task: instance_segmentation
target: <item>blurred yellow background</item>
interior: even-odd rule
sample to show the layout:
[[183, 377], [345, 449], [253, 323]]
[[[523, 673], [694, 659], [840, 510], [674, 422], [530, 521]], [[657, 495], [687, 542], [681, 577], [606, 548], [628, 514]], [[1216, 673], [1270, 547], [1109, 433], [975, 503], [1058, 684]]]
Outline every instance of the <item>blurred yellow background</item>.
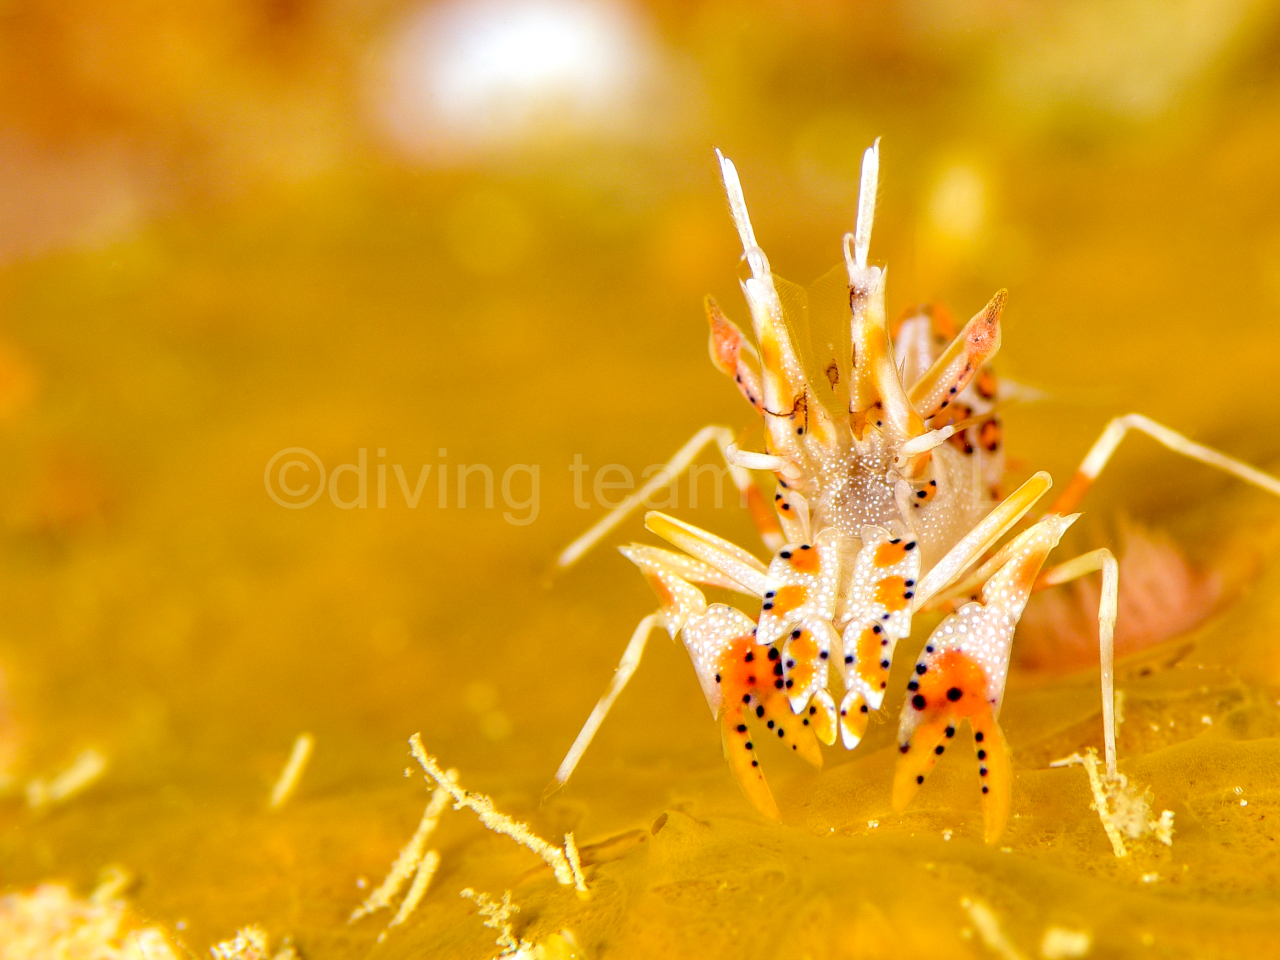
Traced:
[[[1119, 514], [1172, 534], [1193, 563], [1227, 576], [1243, 598], [1171, 654], [1120, 674], [1130, 705], [1120, 755], [1179, 819], [1173, 849], [1114, 861], [1078, 770], [1047, 770], [1047, 761], [1097, 742], [1096, 673], [1015, 672], [1004, 713], [1017, 773], [1009, 854], [983, 846], [971, 766], [949, 757], [905, 817], [889, 815], [889, 724], [821, 777], [766, 756], [786, 825], [759, 822], [732, 783], [685, 652], [658, 639], [567, 790], [540, 807], [538, 798], [652, 600], [629, 564], [607, 548], [547, 585], [551, 559], [602, 511], [575, 507], [571, 463], [622, 464], [639, 476], [708, 422], [745, 426], [747, 409], [707, 361], [701, 299], [709, 291], [741, 322], [736, 241], [718, 182], [713, 147], [737, 162], [759, 238], [776, 272], [804, 284], [835, 264], [853, 215], [861, 150], [882, 136], [882, 183], [872, 258], [889, 263], [889, 310], [938, 299], [966, 318], [1000, 286], [1011, 290], [998, 372], [1046, 395], [1006, 415], [1012, 474], [1047, 468], [1062, 483], [1109, 417], [1135, 409], [1274, 472], [1280, 452], [1280, 5], [1246, 0], [858, 3], [220, 0], [185, 3], [0, 1], [0, 712], [0, 885], [14, 891], [54, 877], [85, 893], [110, 863], [133, 873], [132, 901], [199, 955], [247, 922], [293, 938], [305, 957], [491, 956], [497, 949], [459, 889], [512, 890], [530, 940], [568, 928], [586, 956], [890, 957], [928, 948], [943, 956], [988, 956], [958, 898], [981, 895], [1028, 957], [1052, 924], [1089, 931], [1096, 955], [1233, 956], [1250, 953], [1276, 917], [1280, 650], [1272, 650], [1280, 573], [1269, 561], [1280, 505], [1135, 439], [1089, 499], [1076, 546], [1112, 545]], [[449, 814], [440, 831], [441, 870], [414, 918], [378, 944], [387, 917], [345, 921], [414, 829], [427, 793], [403, 772], [413, 731], [464, 780], [549, 836], [575, 829], [597, 891], [587, 904], [560, 890], [528, 854], [484, 833], [469, 814]], [[264, 468], [288, 447], [310, 450], [328, 469], [366, 457], [367, 506], [284, 509], [264, 490]], [[538, 465], [537, 514], [472, 500], [438, 507], [439, 467]], [[103, 777], [61, 807], [31, 810], [22, 785], [55, 775], [89, 747], [109, 760]], [[288, 807], [268, 813], [265, 799], [296, 734], [315, 734], [315, 756]], [[704, 499], [687, 517], [752, 546], [750, 523]], [[432, 464], [418, 507], [404, 503], [393, 466], [414, 482]], [[387, 465], [387, 506], [377, 506], [377, 465]], [[644, 537], [638, 520], [611, 542]]]

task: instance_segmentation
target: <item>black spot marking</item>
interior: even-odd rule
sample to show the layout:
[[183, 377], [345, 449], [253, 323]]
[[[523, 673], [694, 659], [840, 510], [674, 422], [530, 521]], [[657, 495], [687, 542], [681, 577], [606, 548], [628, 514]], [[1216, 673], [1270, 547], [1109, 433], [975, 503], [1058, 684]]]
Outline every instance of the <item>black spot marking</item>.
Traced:
[[989, 791], [989, 789], [987, 785], [983, 785], [982, 788], [982, 793], [986, 795]]
[[784, 550], [780, 552], [779, 556], [783, 559], [790, 559], [793, 554], [789, 551]]
[[863, 713], [868, 713], [869, 711], [868, 705], [864, 704], [861, 705], [860, 710]]
[[890, 668], [890, 661], [886, 659], [881, 661], [880, 664], [881, 668], [886, 669]]
[[744, 694], [742, 699], [743, 703], [749, 703], [751, 699], [751, 694]]
[[904, 546], [904, 550], [909, 551], [914, 549], [917, 545], [916, 541], [910, 541]]
[[780, 655], [777, 649], [772, 647], [769, 649], [768, 656], [769, 660], [773, 661], [778, 659], [779, 655]]
[[783, 675], [783, 667], [781, 663], [775, 663], [773, 670], [773, 674], [779, 677]]
[[947, 692], [947, 699], [953, 702], [957, 701], [963, 696], [963, 691], [958, 687], [951, 687]]
[[936, 755], [942, 755], [945, 751], [945, 747], [940, 744], [935, 747], [935, 751], [934, 751]]
[[785, 733], [784, 729], [779, 727], [777, 733], [778, 731], [778, 734], [779, 738], [783, 738], [785, 734]]
[[914, 708], [918, 710], [924, 710], [927, 704], [925, 697], [920, 694], [916, 694], [911, 701]]
[[988, 772], [987, 768], [985, 767], [980, 767], [980, 772], [979, 770], [981, 776], [987, 776]]
[[767, 722], [767, 727], [772, 730], [775, 726], [775, 723], [772, 719]]
[[908, 690], [914, 691], [919, 689], [918, 681], [914, 680], [909, 681], [907, 686]]
[[802, 550], [810, 550], [811, 548], [812, 547], [808, 544], [802, 544], [800, 548]]
[[900, 753], [905, 754], [909, 751], [910, 747], [910, 743], [906, 743], [899, 746]]
[[791, 679], [787, 679], [784, 686], [788, 689], [792, 688], [794, 681]]
[[758, 767], [758, 761], [754, 760], [752, 762], [752, 767]]
[[791, 637], [793, 639], [799, 639], [802, 634], [802, 630], [797, 629], [792, 632]]
[[918, 675], [922, 675], [927, 672], [927, 668], [926, 664], [922, 663], [916, 663], [915, 670]]
[[788, 659], [786, 662], [786, 667], [789, 669], [794, 668], [797, 662], [793, 659]]
[[977, 756], [979, 760], [986, 760], [986, 751], [984, 750], [977, 751]]
[[957, 729], [953, 726], [948, 726], [945, 731], [945, 735], [949, 738], [954, 737]]
[[753, 749], [753, 744], [751, 741], [747, 741], [745, 745], [745, 748], [749, 750]]
[[918, 785], [923, 783], [924, 781], [924, 776], [922, 775], [918, 775], [916, 779], [917, 779], [917, 783]]
[[847, 664], [851, 664], [853, 662], [854, 658], [852, 655], [846, 655], [843, 661]]
[[975, 742], [982, 742], [984, 739], [984, 735], [982, 731], [975, 732]]
[[721, 680], [721, 675], [716, 673], [715, 678], [715, 682], [720, 684]]
[[774, 685], [776, 689], [780, 690], [784, 688], [784, 682], [781, 680], [777, 680]]
[[750, 651], [746, 653], [744, 658], [745, 662], [752, 662], [754, 659], [754, 651]]
[[760, 704], [756, 709], [756, 714], [758, 718], [762, 718], [765, 712], [765, 708]]
[[748, 728], [745, 724], [739, 724], [737, 727], [737, 731], [741, 733], [746, 733]]
[[825, 650], [819, 652], [820, 659], [827, 660], [829, 656], [829, 652]]
[[884, 632], [880, 625], [877, 624], [872, 626], [873, 633], [878, 635]]
[[767, 611], [772, 609], [774, 605], [772, 602], [767, 602], [762, 605], [762, 609]]
[[817, 707], [812, 704], [809, 708], [809, 714], [812, 715], [816, 713]]

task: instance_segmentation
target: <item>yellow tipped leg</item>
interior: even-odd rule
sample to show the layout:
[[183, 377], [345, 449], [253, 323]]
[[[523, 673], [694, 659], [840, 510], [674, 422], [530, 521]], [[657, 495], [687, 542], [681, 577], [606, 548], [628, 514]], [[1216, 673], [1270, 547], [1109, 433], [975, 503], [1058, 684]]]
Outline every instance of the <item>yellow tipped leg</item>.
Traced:
[[835, 717], [836, 713], [834, 703], [829, 693], [824, 690], [816, 694], [807, 708], [808, 722], [818, 740], [829, 746], [834, 744], [837, 736]]
[[840, 726], [843, 744], [847, 750], [851, 750], [855, 748], [864, 736], [868, 720], [870, 709], [864, 697], [860, 693], [847, 693], [840, 708]]
[[982, 804], [984, 816], [984, 840], [989, 844], [995, 843], [1001, 835], [1006, 824], [1010, 808], [1012, 772], [1009, 750], [1001, 729], [990, 713], [983, 717], [971, 717], [970, 721], [974, 734], [975, 748], [982, 784]]
[[900, 756], [896, 767], [892, 797], [893, 811], [900, 813], [905, 810], [951, 740], [956, 735], [955, 718], [943, 716], [918, 725], [907, 742], [899, 744]]
[[[991, 844], [1000, 838], [1006, 824], [1010, 807], [1012, 773], [1008, 747], [1001, 730], [988, 709], [967, 714], [972, 731], [981, 784], [985, 842]], [[901, 752], [895, 774], [892, 799], [894, 811], [900, 813], [908, 806], [942, 754], [961, 736], [959, 725], [963, 717], [947, 713], [917, 726], [907, 743], [898, 745]]]
[[751, 736], [740, 709], [726, 710], [722, 718], [722, 731], [724, 750], [727, 762], [747, 797], [759, 812], [770, 819], [780, 820], [780, 813], [771, 791], [760, 769]]
[[792, 715], [786, 723], [783, 739], [789, 742], [794, 752], [811, 765], [819, 769], [823, 766], [823, 758], [816, 734], [812, 728], [812, 724], [806, 723], [809, 718]]

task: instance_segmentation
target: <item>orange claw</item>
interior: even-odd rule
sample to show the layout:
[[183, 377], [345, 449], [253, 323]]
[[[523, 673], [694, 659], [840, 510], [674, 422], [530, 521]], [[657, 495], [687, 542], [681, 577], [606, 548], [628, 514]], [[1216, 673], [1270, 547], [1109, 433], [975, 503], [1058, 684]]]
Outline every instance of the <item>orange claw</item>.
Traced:
[[1000, 319], [1007, 297], [1007, 291], [1000, 289], [978, 314], [974, 316], [956, 338], [937, 359], [931, 367], [912, 387], [909, 394], [910, 403], [927, 420], [946, 409], [964, 389], [983, 364], [994, 356], [1000, 345]]
[[1001, 835], [1008, 815], [1011, 785], [1011, 771], [1008, 748], [996, 720], [1006, 680], [1014, 628], [1045, 559], [1076, 517], [1047, 516], [1012, 541], [989, 564], [994, 567], [981, 591], [980, 602], [968, 602], [941, 622], [930, 636], [909, 683], [899, 728], [899, 759], [893, 793], [894, 809], [904, 810], [946, 747], [944, 742], [954, 737], [962, 719], [968, 719], [973, 730], [981, 777], [986, 841], [991, 844]]
[[750, 802], [763, 815], [774, 820], [780, 819], [780, 813], [771, 791], [761, 771], [749, 730], [744, 720], [744, 712], [740, 705], [732, 708], [726, 708], [722, 716], [722, 737], [725, 756], [730, 768]]
[[984, 840], [993, 844], [1001, 835], [1006, 824], [1010, 805], [1012, 775], [1009, 751], [1003, 734], [981, 693], [963, 693], [954, 709], [942, 690], [940, 707], [929, 711], [931, 717], [917, 726], [906, 743], [899, 743], [901, 754], [896, 768], [892, 798], [894, 811], [901, 813], [907, 807], [943, 752], [957, 734], [962, 720], [967, 718], [973, 732], [975, 751], [979, 762], [984, 820]]
[[810, 721], [824, 713], [816, 704], [813, 712], [799, 717], [793, 713], [785, 689], [775, 685], [782, 674], [781, 656], [776, 648], [758, 646], [754, 635], [746, 634], [730, 643], [721, 655], [717, 676], [722, 698], [722, 736], [727, 762], [749, 800], [765, 816], [778, 820], [778, 808], [761, 770], [755, 750], [754, 736], [775, 736], [814, 767], [821, 767], [823, 760], [817, 737], [818, 727]]
[[707, 296], [704, 304], [710, 329], [709, 348], [712, 361], [718, 370], [733, 378], [743, 396], [759, 413], [763, 413], [763, 399], [759, 359], [754, 348], [743, 335], [741, 330], [726, 317], [713, 298]]

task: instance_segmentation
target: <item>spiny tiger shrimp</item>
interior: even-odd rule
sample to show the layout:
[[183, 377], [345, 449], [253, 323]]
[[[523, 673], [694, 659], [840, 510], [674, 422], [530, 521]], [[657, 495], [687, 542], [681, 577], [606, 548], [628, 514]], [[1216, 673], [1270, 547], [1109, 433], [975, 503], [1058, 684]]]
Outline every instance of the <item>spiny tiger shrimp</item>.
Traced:
[[[755, 344], [707, 298], [711, 359], [764, 421], [764, 452], [743, 450], [727, 427], [703, 428], [643, 487], [562, 552], [557, 564], [567, 568], [713, 445], [720, 451], [771, 556], [768, 563], [726, 539], [658, 511], [647, 512], [644, 526], [680, 552], [635, 543], [620, 548], [652, 585], [661, 606], [639, 623], [611, 682], [559, 768], [553, 787], [566, 782], [614, 701], [637, 667], [650, 632], [659, 626], [683, 641], [711, 711], [721, 724], [725, 757], [750, 801], [765, 816], [780, 814], [759, 766], [753, 737], [774, 735], [815, 766], [822, 763], [820, 744], [857, 747], [872, 712], [882, 708], [896, 645], [911, 634], [913, 616], [924, 610], [951, 610], [928, 637], [909, 681], [896, 735], [899, 752], [892, 793], [893, 809], [903, 811], [967, 719], [980, 774], [985, 840], [995, 842], [1009, 815], [1012, 777], [1009, 750], [998, 722], [1016, 625], [1032, 592], [1098, 572], [1102, 580], [1098, 619], [1104, 752], [1108, 773], [1116, 773], [1112, 650], [1118, 598], [1118, 564], [1109, 549], [1097, 549], [1044, 570], [1047, 557], [1079, 515], [1072, 512], [1130, 429], [1146, 433], [1164, 446], [1280, 495], [1280, 481], [1136, 413], [1117, 418], [1106, 427], [1061, 495], [1035, 522], [1021, 522], [1052, 486], [1049, 474], [1040, 471], [1003, 499], [998, 492], [1004, 468], [998, 405], [1003, 387], [986, 367], [1000, 347], [1005, 291], [1000, 291], [957, 332], [944, 311], [922, 311], [891, 325], [885, 318], [885, 268], [868, 262], [879, 169], [879, 140], [864, 153], [855, 229], [843, 238], [844, 265], [812, 288], [813, 296], [773, 274], [754, 234], [735, 165], [716, 151], [748, 274], [741, 283], [752, 321]], [[760, 604], [755, 617], [731, 605], [707, 602], [698, 584], [732, 591]], [[772, 473], [777, 481], [771, 512], [750, 472]]]

